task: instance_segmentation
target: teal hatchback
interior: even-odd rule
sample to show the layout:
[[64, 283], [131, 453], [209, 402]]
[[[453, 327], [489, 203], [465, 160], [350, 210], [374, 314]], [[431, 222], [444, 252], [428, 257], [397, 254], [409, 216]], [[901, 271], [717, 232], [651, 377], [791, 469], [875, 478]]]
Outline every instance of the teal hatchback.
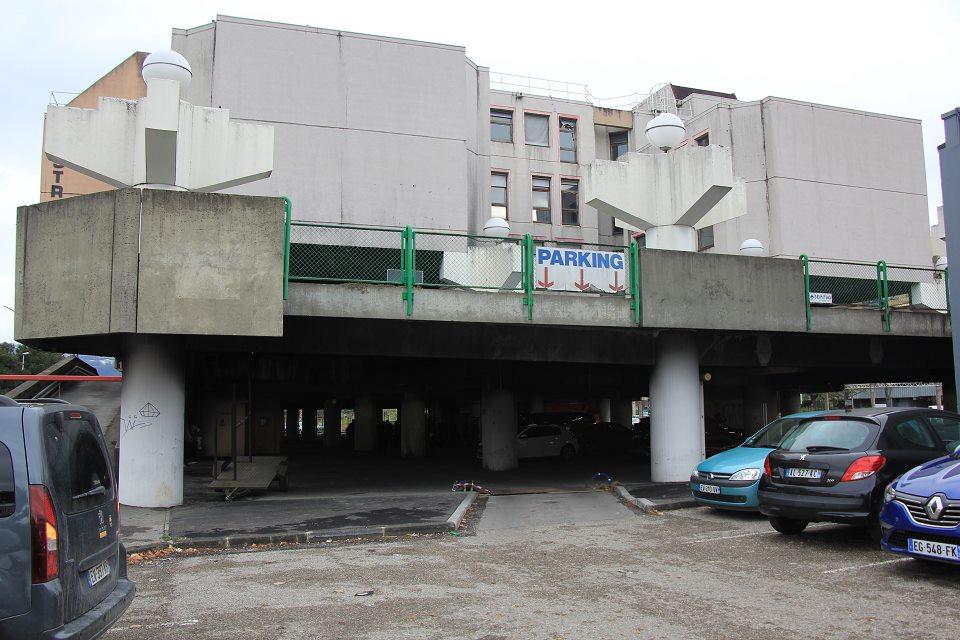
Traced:
[[830, 413], [828, 410], [793, 414], [777, 419], [765, 426], [739, 446], [710, 457], [699, 464], [692, 473], [690, 480], [691, 493], [697, 502], [713, 507], [738, 510], [758, 510], [758, 485], [763, 472], [764, 461], [769, 453], [777, 448], [784, 436], [803, 420]]

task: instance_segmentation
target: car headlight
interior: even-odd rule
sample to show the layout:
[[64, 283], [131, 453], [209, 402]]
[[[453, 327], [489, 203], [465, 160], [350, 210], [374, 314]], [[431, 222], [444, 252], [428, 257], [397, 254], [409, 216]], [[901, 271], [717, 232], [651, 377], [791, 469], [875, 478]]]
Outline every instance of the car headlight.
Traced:
[[888, 503], [892, 501], [896, 498], [896, 491], [894, 488], [894, 482], [891, 482], [886, 488], [884, 492], [884, 503]]
[[695, 466], [691, 473], [691, 477], [698, 477], [699, 475], [699, 470], [698, 466]]
[[748, 468], [737, 471], [728, 478], [732, 481], [748, 481], [757, 480], [762, 476], [762, 471], [757, 468]]

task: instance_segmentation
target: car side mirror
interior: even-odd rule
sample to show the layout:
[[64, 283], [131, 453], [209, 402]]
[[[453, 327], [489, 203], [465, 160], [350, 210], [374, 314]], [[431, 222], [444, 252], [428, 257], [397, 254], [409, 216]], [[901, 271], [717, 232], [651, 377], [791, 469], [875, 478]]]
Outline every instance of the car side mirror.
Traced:
[[951, 455], [952, 458], [956, 459], [960, 459], [960, 444], [957, 444], [957, 445], [954, 449]]

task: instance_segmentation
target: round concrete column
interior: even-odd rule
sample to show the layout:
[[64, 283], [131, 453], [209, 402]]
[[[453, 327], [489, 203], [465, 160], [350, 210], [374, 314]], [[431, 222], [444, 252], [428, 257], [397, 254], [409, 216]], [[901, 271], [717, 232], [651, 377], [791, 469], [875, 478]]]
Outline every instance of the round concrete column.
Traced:
[[374, 451], [377, 447], [377, 429], [381, 419], [377, 404], [372, 396], [359, 396], [356, 401], [355, 405], [354, 450], [359, 451]]
[[427, 443], [425, 413], [425, 403], [421, 396], [409, 393], [404, 395], [400, 412], [401, 440], [401, 457], [423, 457], [426, 453]]
[[632, 425], [632, 403], [631, 399], [617, 398], [610, 401], [610, 420], [615, 423], [628, 427]]
[[515, 400], [512, 392], [504, 390], [484, 390], [481, 399], [481, 429], [483, 464], [484, 469], [497, 471], [513, 469], [518, 466], [517, 451], [517, 421]]
[[599, 402], [599, 406], [600, 422], [611, 422], [611, 398], [602, 398]]
[[340, 406], [335, 399], [329, 399], [325, 401], [323, 409], [324, 413], [324, 431], [323, 438], [324, 446], [328, 448], [334, 448], [339, 447], [341, 435], [341, 410]]
[[686, 481], [695, 465], [701, 461], [704, 435], [701, 408], [701, 389], [697, 348], [694, 336], [689, 333], [663, 333], [656, 340], [656, 363], [653, 369], [650, 382], [651, 420], [651, 479], [656, 482], [677, 482]]
[[795, 388], [781, 390], [779, 394], [780, 415], [788, 415], [800, 412], [801, 408], [801, 395], [799, 389]]
[[123, 355], [123, 379], [121, 391], [119, 483], [119, 496], [122, 504], [140, 507], [168, 507], [182, 504], [183, 495], [184, 410], [185, 406], [185, 377], [181, 353], [177, 346], [161, 336], [135, 335], [128, 338]]
[[693, 227], [681, 225], [667, 225], [646, 229], [646, 247], [653, 249], [663, 249], [694, 252], [698, 250], [697, 232]]

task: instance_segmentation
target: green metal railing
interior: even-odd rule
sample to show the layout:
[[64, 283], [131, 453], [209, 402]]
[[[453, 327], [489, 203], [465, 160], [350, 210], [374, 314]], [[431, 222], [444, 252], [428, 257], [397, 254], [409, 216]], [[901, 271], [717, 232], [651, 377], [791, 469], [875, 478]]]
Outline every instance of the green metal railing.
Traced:
[[812, 330], [812, 306], [828, 306], [877, 310], [880, 314], [881, 327], [886, 333], [891, 330], [892, 311], [902, 309], [920, 309], [950, 313], [950, 303], [948, 293], [948, 274], [946, 270], [918, 267], [889, 267], [884, 259], [874, 263], [817, 259], [801, 254], [800, 259], [803, 266], [806, 328]]
[[[546, 244], [536, 242], [530, 233], [515, 239], [454, 232], [418, 230], [408, 226], [402, 228], [291, 221], [285, 230], [284, 295], [290, 282], [383, 284], [400, 286], [405, 315], [413, 316], [416, 288], [453, 288], [519, 294], [526, 318], [533, 319], [535, 293], [540, 289], [535, 272], [536, 250]], [[630, 296], [634, 322], [639, 324], [641, 316], [639, 300], [640, 280], [636, 271], [639, 267], [639, 249], [587, 243], [581, 245], [580, 249], [623, 253], [628, 269], [629, 287], [609, 287], [609, 291], [592, 287], [587, 291], [567, 291], [563, 294], [580, 294]]]

